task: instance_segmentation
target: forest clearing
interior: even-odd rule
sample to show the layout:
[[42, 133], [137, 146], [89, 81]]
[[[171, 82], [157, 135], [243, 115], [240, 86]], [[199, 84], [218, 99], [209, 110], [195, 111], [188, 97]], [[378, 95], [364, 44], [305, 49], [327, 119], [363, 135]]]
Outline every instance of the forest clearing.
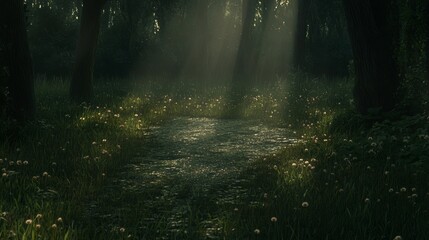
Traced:
[[173, 1], [103, 0], [4, 0], [0, 7], [0, 239], [62, 239], [275, 239], [308, 240], [319, 239], [411, 240], [429, 239], [429, 107], [427, 1], [313, 0], [177, 0]]

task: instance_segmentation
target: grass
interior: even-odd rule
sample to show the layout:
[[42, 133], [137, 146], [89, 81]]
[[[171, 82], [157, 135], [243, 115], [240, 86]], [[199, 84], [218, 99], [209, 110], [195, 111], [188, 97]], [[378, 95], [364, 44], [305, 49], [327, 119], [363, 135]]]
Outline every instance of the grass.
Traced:
[[[96, 83], [96, 100], [90, 105], [73, 105], [67, 99], [67, 82], [60, 79], [54, 81], [38, 80], [36, 86], [38, 101], [38, 120], [20, 129], [18, 141], [4, 138], [0, 141], [0, 164], [2, 171], [0, 182], [0, 239], [154, 239], [163, 233], [166, 219], [160, 219], [158, 224], [140, 234], [137, 224], [142, 216], [134, 215], [124, 216], [123, 224], [110, 225], [104, 222], [92, 222], [85, 214], [85, 204], [98, 197], [111, 176], [135, 156], [142, 137], [149, 126], [158, 125], [171, 118], [180, 116], [220, 118], [235, 117], [257, 119], [269, 124], [286, 126], [294, 130], [299, 143], [259, 160], [244, 170], [241, 177], [250, 180], [244, 185], [251, 192], [241, 205], [223, 205], [212, 207], [194, 195], [188, 197], [198, 199], [189, 207], [191, 227], [171, 236], [177, 239], [206, 239], [203, 220], [209, 212], [216, 223], [216, 236], [226, 239], [394, 239], [396, 235], [408, 239], [425, 239], [429, 234], [428, 197], [429, 119], [427, 113], [382, 122], [369, 127], [362, 127], [365, 120], [351, 111], [350, 81], [342, 80], [330, 81], [296, 75], [289, 78], [287, 82], [277, 82], [261, 88], [249, 88], [240, 102], [230, 100], [227, 87], [201, 88], [179, 83], [169, 86], [153, 83]], [[229, 109], [239, 110], [239, 115], [229, 115]], [[2, 137], [6, 130], [0, 127]], [[127, 201], [133, 202], [131, 195]]]

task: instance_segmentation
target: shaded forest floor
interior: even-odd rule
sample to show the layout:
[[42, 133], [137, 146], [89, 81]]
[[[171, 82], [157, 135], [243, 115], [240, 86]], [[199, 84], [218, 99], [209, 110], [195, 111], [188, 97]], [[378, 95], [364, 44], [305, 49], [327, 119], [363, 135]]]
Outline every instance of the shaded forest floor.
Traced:
[[[315, 79], [303, 76], [293, 76], [286, 81], [257, 88], [248, 88], [240, 94], [240, 101], [231, 100], [227, 87], [220, 87], [203, 89], [185, 84], [162, 85], [153, 83], [139, 84], [97, 83], [96, 88], [96, 101], [91, 105], [72, 106], [67, 99], [67, 81], [37, 81], [38, 120], [20, 129], [18, 138], [9, 138], [5, 125], [0, 127], [0, 164], [2, 171], [0, 182], [0, 239], [155, 239], [160, 236], [179, 239], [390, 239], [401, 236], [405, 239], [424, 239], [429, 233], [429, 205], [428, 167], [429, 157], [429, 117], [427, 112], [412, 116], [388, 115], [388, 120], [372, 125], [374, 119], [361, 117], [351, 111], [351, 83], [344, 80]], [[246, 197], [241, 201], [212, 206], [210, 199], [198, 197], [191, 191], [182, 191], [182, 198], [193, 197], [198, 200], [188, 205], [186, 223], [173, 232], [161, 226], [167, 221], [161, 217], [150, 229], [139, 230], [145, 211], [126, 212], [119, 218], [88, 216], [88, 205], [102, 197], [108, 186], [137, 156], [145, 142], [145, 137], [153, 126], [159, 126], [178, 117], [187, 117], [213, 119], [235, 118], [258, 122], [273, 128], [281, 127], [289, 130], [285, 137], [298, 140], [293, 144], [285, 143], [285, 149], [264, 154], [244, 167], [238, 177], [246, 180], [239, 183], [240, 189], [246, 189]], [[211, 232], [207, 232], [210, 223], [202, 222], [202, 216], [209, 213], [216, 221]], [[143, 202], [124, 194], [123, 201], [137, 204]], [[219, 186], [218, 190], [229, 186]]]

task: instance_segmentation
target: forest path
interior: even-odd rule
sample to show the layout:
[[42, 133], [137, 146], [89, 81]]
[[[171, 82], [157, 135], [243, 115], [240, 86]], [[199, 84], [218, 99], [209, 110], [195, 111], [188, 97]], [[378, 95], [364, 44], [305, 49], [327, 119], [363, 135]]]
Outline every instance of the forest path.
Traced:
[[[150, 128], [146, 136], [139, 154], [115, 176], [112, 177], [102, 196], [89, 204], [88, 215], [97, 222], [109, 223], [104, 226], [108, 232], [116, 227], [131, 225], [136, 226], [146, 234], [139, 236], [159, 236], [159, 239], [168, 239], [174, 236], [186, 235], [191, 231], [198, 231], [202, 234], [215, 237], [221, 229], [216, 222], [220, 220], [214, 214], [219, 205], [232, 205], [239, 204], [246, 196], [248, 190], [243, 187], [243, 183], [250, 180], [240, 178], [240, 173], [248, 167], [250, 162], [273, 153], [295, 141], [289, 138], [290, 133], [286, 128], [271, 127], [254, 120], [226, 120], [202, 118], [176, 118], [158, 127]], [[149, 234], [152, 231], [161, 231], [162, 232]]]

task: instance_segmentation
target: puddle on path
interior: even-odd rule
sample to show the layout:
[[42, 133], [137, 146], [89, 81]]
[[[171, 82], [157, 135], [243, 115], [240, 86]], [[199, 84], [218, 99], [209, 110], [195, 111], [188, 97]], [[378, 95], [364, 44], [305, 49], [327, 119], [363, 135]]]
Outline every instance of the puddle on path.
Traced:
[[[241, 186], [247, 179], [240, 179], [240, 173], [248, 166], [250, 162], [273, 153], [296, 141], [289, 138], [290, 132], [284, 128], [269, 127], [257, 121], [245, 120], [234, 120], [199, 118], [177, 118], [166, 123], [159, 127], [150, 128], [139, 155], [123, 168], [118, 175], [114, 176], [100, 198], [88, 205], [88, 215], [95, 220], [111, 223], [106, 225], [106, 230], [113, 227], [117, 224], [128, 224], [137, 225], [143, 232], [160, 231], [159, 239], [168, 239], [182, 231], [186, 231], [192, 225], [198, 225], [200, 229], [207, 238], [216, 238], [216, 232], [221, 231], [216, 223], [217, 219], [212, 215], [216, 209], [216, 205], [227, 204], [238, 204], [246, 194], [246, 190]], [[198, 214], [193, 210], [198, 209]]]

